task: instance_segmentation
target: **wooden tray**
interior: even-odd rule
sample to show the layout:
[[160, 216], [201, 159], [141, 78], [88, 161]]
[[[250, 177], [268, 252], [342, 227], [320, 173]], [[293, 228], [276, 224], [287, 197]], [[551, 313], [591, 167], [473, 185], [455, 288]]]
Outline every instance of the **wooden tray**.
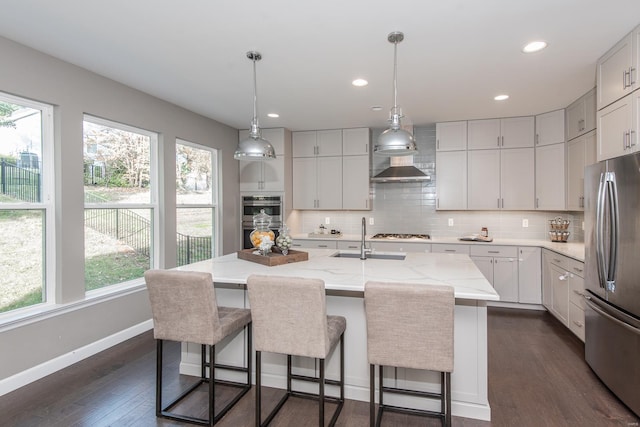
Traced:
[[303, 261], [308, 260], [308, 253], [303, 251], [289, 250], [287, 255], [282, 255], [281, 253], [271, 252], [266, 256], [252, 253], [257, 249], [245, 249], [237, 252], [237, 258], [257, 263], [268, 266], [274, 266]]

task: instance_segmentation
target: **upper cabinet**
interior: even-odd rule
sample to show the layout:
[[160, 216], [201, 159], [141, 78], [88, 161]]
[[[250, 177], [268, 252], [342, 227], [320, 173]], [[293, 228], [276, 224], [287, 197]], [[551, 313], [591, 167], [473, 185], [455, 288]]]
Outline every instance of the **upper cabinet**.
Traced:
[[637, 152], [639, 147], [638, 140], [638, 132], [640, 124], [640, 90], [630, 94], [597, 112], [597, 125], [598, 129], [597, 136], [597, 160], [600, 161], [632, 153]]
[[369, 128], [351, 128], [351, 129], [342, 129], [342, 155], [369, 155], [369, 150], [371, 138], [371, 132]]
[[565, 113], [563, 109], [541, 114], [536, 116], [535, 134], [536, 146], [540, 146], [565, 142]]
[[482, 149], [534, 147], [534, 117], [515, 117], [514, 118], [479, 120], [467, 121], [467, 142], [469, 150]]
[[639, 53], [640, 45], [640, 26], [628, 34], [599, 59], [597, 63], [597, 105], [599, 110], [622, 98], [638, 88], [638, 74], [640, 57]]
[[571, 211], [584, 211], [584, 170], [585, 166], [596, 162], [596, 136], [594, 130], [589, 133], [581, 136], [572, 140], [567, 143], [567, 209]]
[[596, 129], [596, 89], [594, 88], [567, 107], [566, 112], [567, 140], [569, 141], [577, 137]]
[[565, 210], [566, 205], [565, 196], [565, 144], [553, 144], [541, 146], [535, 148], [535, 177], [536, 199], [536, 209], [541, 210]]
[[339, 129], [337, 130], [303, 131], [297, 132], [293, 132], [293, 157], [314, 157], [341, 156], [343, 153], [343, 131]]
[[[240, 192], [283, 192], [288, 191], [287, 186], [290, 190], [291, 174], [291, 132], [283, 128], [275, 129], [262, 129], [262, 137], [271, 143], [276, 153], [276, 159], [255, 161], [256, 160], [239, 160], [239, 170]], [[249, 133], [249, 130], [239, 130], [239, 141], [246, 139]]]
[[467, 150], [467, 121], [457, 121], [455, 122], [445, 122], [436, 124], [436, 151], [450, 151]]
[[436, 152], [436, 209], [441, 210], [462, 210], [467, 209], [467, 150], [459, 150], [457, 151], [441, 152]]

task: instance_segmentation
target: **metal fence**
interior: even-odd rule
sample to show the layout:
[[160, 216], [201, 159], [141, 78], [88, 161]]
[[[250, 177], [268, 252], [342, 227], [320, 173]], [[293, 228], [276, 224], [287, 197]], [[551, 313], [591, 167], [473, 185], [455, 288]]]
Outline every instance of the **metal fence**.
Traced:
[[181, 233], [177, 233], [177, 265], [180, 266], [208, 259], [212, 257], [212, 240], [211, 236], [200, 237], [185, 235]]
[[101, 233], [122, 241], [131, 247], [137, 252], [146, 256], [150, 256], [151, 229], [149, 220], [127, 209], [109, 208], [104, 209], [85, 209], [85, 225]]
[[[107, 208], [105, 209], [85, 209], [85, 225], [101, 233], [124, 242], [137, 252], [146, 256], [150, 256], [151, 225], [149, 220], [128, 209]], [[177, 264], [180, 266], [212, 258], [212, 236], [198, 237], [177, 233]]]
[[37, 203], [41, 201], [41, 176], [40, 172], [20, 167], [4, 159], [0, 160], [0, 194], [6, 195], [13, 198], [23, 201]]

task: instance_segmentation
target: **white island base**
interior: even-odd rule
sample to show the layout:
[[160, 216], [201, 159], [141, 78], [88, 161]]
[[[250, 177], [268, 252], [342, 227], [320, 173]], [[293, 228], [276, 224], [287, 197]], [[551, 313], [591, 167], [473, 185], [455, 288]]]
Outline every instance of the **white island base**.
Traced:
[[[427, 284], [452, 284], [456, 289], [456, 299], [454, 329], [454, 370], [452, 374], [452, 415], [489, 421], [491, 414], [488, 400], [487, 365], [487, 310], [485, 301], [498, 299], [497, 295], [467, 255], [445, 254], [408, 254], [405, 261], [344, 259], [327, 257], [336, 250], [309, 250], [310, 261], [275, 267], [268, 267], [242, 260], [237, 260], [235, 254], [182, 267], [179, 269], [213, 272], [219, 306], [249, 307], [244, 283], [250, 274], [292, 275], [324, 278], [327, 289], [327, 314], [344, 316], [347, 320], [345, 335], [345, 398], [362, 401], [369, 401], [369, 367], [367, 359], [366, 324], [362, 293], [364, 282], [373, 280], [372, 273], [380, 277], [380, 271], [389, 271], [376, 280], [421, 282]], [[441, 389], [439, 373], [399, 368], [385, 368], [385, 384], [402, 388], [437, 392]], [[263, 386], [286, 389], [286, 355], [263, 353]], [[241, 335], [232, 340], [218, 344], [216, 362], [236, 365], [243, 357], [246, 339]], [[200, 345], [184, 343], [182, 347], [181, 374], [200, 375]], [[439, 411], [439, 402], [427, 402], [420, 398], [385, 394], [385, 401], [391, 404]], [[294, 371], [306, 375], [318, 375], [317, 367], [312, 359], [293, 357]], [[327, 378], [338, 379], [339, 350], [328, 357]], [[314, 384], [294, 382], [294, 389], [313, 391]], [[348, 287], [331, 280], [332, 275], [339, 275], [350, 283]], [[320, 273], [322, 262], [331, 262], [330, 272]], [[344, 271], [358, 269], [360, 277], [346, 276]], [[327, 386], [327, 395], [335, 395], [337, 387]], [[239, 379], [233, 372], [220, 378]], [[403, 264], [400, 270], [390, 262]], [[336, 269], [336, 261], [344, 268]], [[459, 298], [468, 295], [472, 298]], [[450, 276], [448, 280], [441, 276]]]

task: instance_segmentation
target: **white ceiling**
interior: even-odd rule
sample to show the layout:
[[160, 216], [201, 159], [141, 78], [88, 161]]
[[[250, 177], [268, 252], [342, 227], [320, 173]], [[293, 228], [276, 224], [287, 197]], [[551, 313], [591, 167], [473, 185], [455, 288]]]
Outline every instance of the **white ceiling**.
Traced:
[[[85, 68], [237, 128], [248, 128], [252, 114], [252, 65], [245, 52], [256, 49], [264, 57], [257, 65], [259, 113], [261, 127], [286, 127], [292, 130], [352, 127], [385, 127], [392, 101], [393, 47], [387, 40], [388, 32], [403, 31], [406, 39], [398, 45], [398, 100], [407, 117], [402, 124], [423, 125], [440, 121], [536, 114], [564, 107], [595, 85], [595, 60], [640, 22], [640, 0], [393, 0], [228, 0], [121, 0], [97, 1], [75, 0], [1, 0], [0, 35]], [[520, 52], [521, 46], [534, 39], [545, 39], [550, 45], [545, 51], [527, 56]], [[357, 89], [349, 83], [358, 76], [369, 80], [369, 86]], [[492, 99], [498, 93], [509, 93], [510, 99], [499, 104]], [[267, 111], [280, 113], [279, 119], [266, 118]], [[383, 106], [382, 111], [371, 111], [373, 105]]]

